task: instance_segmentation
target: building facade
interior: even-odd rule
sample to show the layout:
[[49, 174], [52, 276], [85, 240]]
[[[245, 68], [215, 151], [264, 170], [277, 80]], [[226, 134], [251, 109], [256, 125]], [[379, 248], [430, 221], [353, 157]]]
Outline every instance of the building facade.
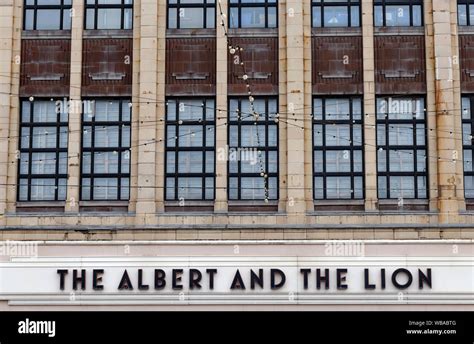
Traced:
[[[473, 160], [474, 62], [474, 0], [419, 0], [401, 1], [383, 0], [263, 0], [255, 1], [233, 0], [120, 0], [103, 2], [96, 0], [0, 0], [0, 234], [5, 250], [0, 268], [10, 281], [0, 290], [1, 309], [87, 308], [140, 309], [270, 309], [473, 309], [474, 173]], [[33, 242], [36, 254], [25, 257], [10, 251]], [[222, 279], [211, 289], [213, 269], [221, 271]], [[166, 286], [157, 285], [161, 272], [171, 278]], [[192, 288], [199, 276], [208, 284]], [[352, 276], [352, 283], [344, 289], [344, 276]]]

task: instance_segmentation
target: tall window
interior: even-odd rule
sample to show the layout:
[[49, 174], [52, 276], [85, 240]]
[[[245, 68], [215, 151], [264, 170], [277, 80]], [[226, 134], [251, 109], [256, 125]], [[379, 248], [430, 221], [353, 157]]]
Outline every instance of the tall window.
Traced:
[[398, 199], [402, 198], [411, 199], [423, 199], [428, 197], [427, 186], [427, 156], [426, 119], [423, 98], [388, 98], [377, 98], [377, 159], [378, 181], [378, 195], [380, 199]]
[[129, 100], [113, 100], [88, 100], [84, 105], [82, 128], [82, 177], [81, 200], [129, 200], [130, 174], [131, 116], [131, 104]]
[[277, 28], [277, 0], [230, 0], [229, 7], [229, 24], [230, 28]]
[[392, 27], [415, 26], [423, 26], [423, 21], [422, 0], [374, 0], [374, 14], [375, 26], [381, 27], [382, 26]]
[[474, 25], [474, 1], [472, 0], [458, 0], [458, 25], [462, 26], [473, 25]]
[[465, 198], [470, 199], [474, 199], [474, 171], [473, 160], [474, 146], [473, 142], [474, 128], [474, 118], [472, 111], [474, 104], [474, 96], [468, 97], [462, 97], [462, 114], [463, 136], [463, 150], [464, 172], [464, 180]]
[[278, 199], [278, 126], [275, 120], [277, 111], [277, 100], [273, 98], [255, 98], [253, 110], [248, 98], [230, 99], [229, 126], [229, 200], [273, 200]]
[[195, 28], [215, 28], [215, 23], [216, 7], [215, 0], [168, 0], [168, 28], [172, 29]]
[[364, 195], [363, 188], [363, 130], [362, 107], [360, 98], [315, 98], [313, 102], [313, 129], [314, 159], [313, 163], [314, 169], [314, 199], [363, 199]]
[[180, 99], [171, 98], [167, 100], [166, 125], [166, 190], [165, 195], [167, 200], [214, 200], [215, 170], [215, 101], [211, 99], [184, 98]]
[[360, 0], [312, 0], [312, 15], [313, 27], [360, 27]]
[[58, 201], [66, 199], [67, 177], [67, 154], [68, 132], [68, 117], [54, 101], [48, 100], [37, 100], [33, 101], [21, 100], [21, 110], [19, 160], [19, 178], [18, 201]]
[[72, 0], [25, 0], [24, 5], [24, 21], [23, 26], [25, 30], [71, 30], [71, 20], [72, 14], [71, 10], [72, 6]]
[[88, 29], [133, 29], [133, 0], [86, 0], [85, 28]]

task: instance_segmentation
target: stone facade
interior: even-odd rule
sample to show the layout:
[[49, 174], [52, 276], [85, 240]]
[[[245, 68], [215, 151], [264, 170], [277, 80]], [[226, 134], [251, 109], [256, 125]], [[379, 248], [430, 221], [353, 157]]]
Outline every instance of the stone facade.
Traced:
[[[474, 239], [474, 216], [464, 200], [462, 159], [452, 159], [462, 155], [460, 97], [467, 79], [461, 72], [458, 55], [469, 61], [468, 51], [460, 51], [459, 40], [468, 42], [471, 32], [458, 33], [456, 1], [424, 0], [424, 28], [407, 28], [415, 30], [379, 30], [373, 27], [373, 4], [371, 0], [362, 0], [362, 24], [359, 30], [318, 31], [311, 28], [311, 1], [279, 0], [278, 29], [264, 32], [232, 30], [228, 32], [220, 24], [219, 8], [216, 20], [216, 30], [190, 31], [166, 30], [166, 1], [146, 0], [134, 2], [134, 33], [112, 32], [87, 32], [83, 30], [83, 0], [73, 0], [74, 13], [70, 35], [52, 39], [70, 40], [70, 99], [80, 101], [84, 95], [105, 92], [99, 83], [87, 93], [87, 59], [96, 57], [83, 51], [93, 43], [111, 55], [111, 49], [126, 50], [132, 60], [130, 66], [114, 69], [127, 72], [123, 86], [105, 88], [113, 94], [129, 94], [132, 100], [132, 140], [130, 201], [114, 204], [116, 211], [108, 211], [110, 204], [79, 201], [81, 114], [71, 113], [70, 122], [67, 201], [54, 204], [55, 211], [41, 211], [47, 204], [26, 204], [17, 201], [18, 145], [20, 74], [23, 41], [35, 39], [22, 30], [23, 0], [0, 0], [0, 157], [0, 239], [5, 240], [175, 240], [372, 239]], [[303, 112], [304, 120], [293, 126], [290, 119], [279, 123], [279, 200], [273, 208], [262, 204], [246, 204], [255, 211], [231, 211], [233, 204], [227, 198], [227, 162], [216, 162], [216, 196], [210, 211], [196, 212], [190, 207], [178, 212], [164, 198], [164, 133], [163, 117], [167, 93], [180, 92], [182, 85], [165, 85], [173, 76], [167, 74], [166, 61], [171, 61], [166, 48], [177, 42], [196, 39], [213, 46], [203, 54], [215, 53], [214, 60], [197, 68], [196, 73], [210, 66], [217, 69], [208, 74], [215, 85], [202, 84], [206, 92], [215, 91], [217, 109], [227, 108], [227, 95], [245, 92], [245, 86], [236, 78], [227, 45], [227, 37], [251, 49], [263, 44], [273, 51], [275, 60], [265, 65], [264, 60], [270, 56], [268, 52], [246, 54], [263, 60], [252, 61], [252, 69], [262, 65], [265, 73], [272, 75], [267, 82], [258, 80], [257, 92], [278, 95], [280, 113]], [[335, 35], [334, 43], [349, 46], [349, 54], [362, 54], [353, 70], [358, 74], [353, 87], [344, 86], [347, 91], [363, 92], [365, 152], [365, 202], [360, 210], [343, 201], [335, 202], [338, 211], [316, 211], [313, 196], [313, 166], [311, 109], [313, 92], [323, 89], [333, 94], [334, 85], [324, 88], [314, 80], [314, 42], [329, 45]], [[430, 194], [425, 208], [383, 208], [377, 197], [375, 103], [375, 95], [387, 93], [387, 88], [396, 92], [419, 93], [426, 89], [426, 97], [429, 155], [428, 162]], [[393, 65], [394, 51], [404, 51], [409, 44], [414, 52], [398, 62], [400, 69], [414, 69], [418, 76], [414, 87], [393, 79], [385, 89], [378, 88], [384, 63]], [[216, 148], [227, 146], [226, 119], [217, 114]], [[332, 46], [327, 53], [316, 56], [338, 58], [340, 53]], [[188, 72], [184, 63], [172, 59], [178, 72]], [[227, 12], [227, 1], [222, 1], [223, 13]], [[321, 73], [331, 73], [329, 64]], [[45, 34], [36, 39], [51, 39]], [[101, 44], [100, 38], [111, 45]], [[388, 45], [387, 52], [379, 51]], [[112, 56], [115, 64], [118, 56]]]

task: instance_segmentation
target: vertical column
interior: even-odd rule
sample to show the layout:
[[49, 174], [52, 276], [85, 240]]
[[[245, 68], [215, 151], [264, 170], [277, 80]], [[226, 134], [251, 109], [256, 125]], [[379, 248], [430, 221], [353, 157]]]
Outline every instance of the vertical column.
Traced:
[[[165, 74], [166, 62], [166, 26], [167, 10], [166, 1], [158, 1], [158, 13], [157, 34], [158, 39], [157, 44], [157, 62], [154, 63], [157, 67], [156, 80], [156, 114], [155, 114], [157, 122], [156, 129], [156, 136], [157, 140], [165, 138], [165, 103], [166, 99], [165, 88], [166, 78]], [[165, 141], [161, 141], [154, 145], [156, 160], [155, 184], [156, 188], [155, 194], [156, 210], [158, 212], [164, 212], [164, 192], [165, 179], [164, 175], [165, 167]]]
[[156, 179], [155, 173], [157, 144], [155, 143], [156, 129], [155, 125], [149, 125], [158, 122], [157, 109], [157, 78], [158, 74], [157, 65], [158, 43], [158, 2], [154, 0], [141, 0], [140, 52], [138, 57], [140, 61], [138, 112], [134, 114], [138, 121], [138, 140], [136, 149], [137, 151], [137, 192], [136, 213], [141, 215], [155, 213]]
[[286, 12], [287, 10], [285, 1], [279, 1], [278, 10], [279, 15], [278, 22], [279, 29], [278, 30], [279, 37], [278, 41], [279, 57], [279, 110], [282, 114], [281, 118], [284, 119], [278, 122], [279, 134], [279, 164], [278, 168], [279, 174], [279, 201], [278, 210], [281, 212], [286, 212], [288, 206], [287, 183], [288, 176], [287, 175], [287, 128], [286, 119], [288, 110], [287, 103], [287, 63], [286, 30]]
[[378, 197], [377, 194], [377, 173], [376, 140], [376, 110], [375, 80], [374, 69], [375, 71], [374, 51], [374, 39], [373, 16], [373, 0], [362, 1], [362, 24], [363, 46], [363, 69], [364, 91], [364, 109], [365, 116], [364, 120], [365, 162], [365, 207], [366, 211], [373, 211], [377, 210]]
[[430, 211], [438, 211], [438, 158], [436, 123], [437, 119], [436, 112], [435, 68], [435, 62], [433, 46], [434, 42], [433, 35], [433, 18], [432, 11], [433, 9], [431, 1], [427, 1], [424, 5], [425, 41], [426, 53], [425, 51], [426, 61], [426, 72], [427, 94], [426, 101], [427, 131], [428, 146], [427, 163], [429, 178], [429, 207]]
[[458, 210], [462, 211], [466, 210], [466, 206], [464, 190], [464, 169], [463, 158], [462, 127], [461, 82], [459, 58], [459, 47], [457, 3], [452, 1], [450, 3], [450, 18], [451, 32], [453, 33], [452, 46], [453, 55], [452, 60], [452, 73], [454, 98], [453, 105], [454, 106], [453, 113], [455, 117], [454, 136], [457, 154], [456, 173], [456, 197], [458, 201]]
[[[228, 112], [218, 110], [216, 113], [216, 153], [216, 186], [214, 212], [227, 212], [228, 208], [227, 191], [227, 161], [228, 155], [225, 155], [226, 159], [221, 159], [223, 155], [218, 153], [223, 150], [227, 151], [228, 138], [227, 137], [227, 127], [225, 124], [228, 120]], [[217, 9], [216, 31], [217, 29], [216, 46], [216, 108], [221, 110], [227, 108], [227, 69], [228, 47], [224, 29], [221, 24], [220, 9]], [[220, 5], [224, 14], [228, 13], [228, 5], [227, 0], [221, 0]], [[226, 28], [227, 23], [225, 22]]]
[[312, 24], [312, 9], [310, 1], [303, 1], [304, 42], [304, 109], [300, 112], [304, 113], [304, 122], [300, 122], [304, 128], [305, 156], [305, 187], [304, 192], [307, 211], [314, 211], [313, 190], [313, 141], [312, 137], [313, 133], [312, 122], [312, 117], [309, 115], [313, 113], [312, 106], [312, 36], [311, 32]]
[[[304, 55], [304, 6], [303, 1], [297, 0], [287, 0], [286, 6], [287, 20], [286, 28], [287, 48], [286, 52], [287, 68], [287, 111], [289, 114], [283, 117], [292, 118], [291, 112], [298, 112], [305, 108]], [[305, 190], [305, 134], [300, 125], [293, 125], [287, 124], [287, 173], [288, 177], [287, 184], [287, 213], [294, 215], [304, 213], [306, 209], [304, 188]]]
[[141, 6], [141, 1], [134, 1], [133, 36], [132, 87], [132, 121], [131, 164], [131, 179], [130, 183], [131, 187], [130, 193], [129, 212], [136, 212], [136, 205], [138, 194], [138, 150], [139, 132], [138, 127], [140, 122], [138, 118], [140, 107], [140, 58], [139, 60], [140, 52]]
[[[454, 39], [457, 27], [451, 25], [452, 11], [456, 11], [456, 6], [452, 6], [451, 2], [443, 0], [433, 0], [433, 46], [435, 62], [435, 87], [438, 151], [439, 219], [439, 223], [449, 223], [456, 222], [458, 217], [459, 203], [457, 188], [462, 186], [462, 175], [458, 174], [457, 164], [462, 164], [462, 150], [460, 133], [455, 133], [456, 123], [461, 121], [461, 111], [455, 108], [455, 98], [460, 96], [460, 90], [455, 91], [452, 63], [453, 56], [457, 54]], [[456, 144], [456, 138], [459, 139], [460, 144]]]
[[7, 138], [19, 136], [18, 128], [19, 100], [18, 102], [20, 59], [21, 33], [21, 20], [22, 2], [18, 0], [9, 0], [0, 3], [0, 62], [0, 105], [0, 210], [0, 214], [4, 214], [7, 211], [13, 211], [16, 198], [16, 192], [17, 188], [12, 186], [17, 184], [16, 176], [18, 140]]
[[69, 111], [68, 156], [68, 175], [67, 198], [65, 208], [66, 212], [79, 212], [80, 181], [81, 151], [81, 111], [82, 113], [81, 98], [82, 64], [83, 30], [84, 14], [84, 1], [80, 0], [73, 0], [72, 20], [71, 43], [70, 86], [69, 97], [71, 106]]

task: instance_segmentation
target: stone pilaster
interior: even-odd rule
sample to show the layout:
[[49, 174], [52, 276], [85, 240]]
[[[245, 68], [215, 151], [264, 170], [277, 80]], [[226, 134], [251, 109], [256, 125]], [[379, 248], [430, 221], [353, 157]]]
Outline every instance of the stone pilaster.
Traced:
[[448, 1], [442, 0], [433, 0], [433, 53], [435, 61], [435, 96], [436, 108], [437, 128], [438, 167], [438, 175], [439, 193], [438, 197], [440, 223], [450, 223], [458, 221], [459, 202], [463, 202], [457, 189], [462, 187], [462, 174], [459, 174], [460, 169], [457, 165], [462, 163], [462, 144], [460, 132], [454, 132], [455, 128], [460, 126], [457, 122], [461, 121], [461, 111], [455, 106], [457, 100], [460, 96], [459, 85], [457, 90], [453, 78], [453, 57], [458, 55], [455, 35], [457, 31], [456, 26], [452, 24], [452, 19], [457, 10], [455, 5]]
[[[166, 27], [167, 9], [166, 2], [162, 1], [158, 1], [158, 12], [157, 35], [158, 39], [157, 44], [158, 53], [157, 60], [156, 111], [156, 140], [164, 139], [165, 135], [165, 106], [166, 96], [165, 92], [166, 44]], [[164, 175], [165, 167], [165, 148], [166, 142], [163, 141], [151, 146], [156, 149], [155, 157], [156, 161], [156, 169], [154, 173], [156, 177], [155, 182], [156, 189], [155, 193], [156, 211], [159, 212], [164, 212], [164, 193], [165, 179]]]
[[364, 89], [363, 110], [365, 115], [364, 118], [365, 164], [364, 168], [365, 172], [365, 207], [366, 211], [373, 211], [377, 209], [378, 198], [377, 193], [377, 173], [376, 140], [376, 106], [375, 83], [375, 77], [374, 72], [375, 68], [374, 51], [373, 3], [373, 0], [362, 1], [362, 23], [363, 45], [363, 71]]
[[[305, 44], [304, 39], [304, 2], [297, 0], [288, 0], [286, 3], [286, 39], [287, 43], [286, 48], [287, 74], [287, 109], [288, 115], [282, 116], [288, 118], [292, 117], [291, 112], [301, 112], [305, 107], [305, 84], [304, 79], [305, 75], [304, 68]], [[301, 122], [294, 125], [287, 124], [287, 205], [287, 214], [294, 215], [305, 213], [306, 209], [305, 194], [305, 132], [301, 129]], [[300, 217], [296, 216], [293, 220], [298, 221]]]
[[156, 162], [157, 152], [159, 145], [155, 143], [155, 139], [157, 131], [156, 126], [150, 124], [155, 123], [159, 120], [157, 103], [158, 81], [158, 68], [157, 64], [158, 48], [158, 2], [154, 0], [142, 0], [140, 12], [141, 17], [140, 34], [140, 55], [135, 57], [139, 59], [140, 63], [139, 90], [139, 98], [134, 101], [139, 101], [138, 112], [134, 114], [138, 121], [138, 138], [137, 147], [132, 148], [137, 151], [137, 192], [136, 211], [138, 215], [151, 214], [156, 212], [156, 193], [160, 191], [156, 189], [156, 182], [157, 178], [155, 172], [157, 168]]
[[4, 214], [7, 211], [13, 211], [15, 207], [17, 188], [17, 178], [18, 156], [17, 152], [18, 146], [18, 135], [19, 102], [18, 100], [21, 47], [22, 5], [22, 1], [18, 0], [9, 0], [0, 2], [0, 62], [0, 105], [0, 147], [0, 214]]
[[141, 41], [140, 37], [141, 31], [141, 1], [134, 1], [133, 34], [133, 51], [132, 86], [132, 138], [131, 145], [132, 147], [130, 157], [131, 155], [131, 175], [130, 182], [131, 188], [130, 193], [129, 212], [136, 212], [136, 205], [138, 194], [138, 149], [133, 147], [138, 147], [139, 136], [139, 132], [138, 128], [140, 123], [138, 119], [139, 115], [140, 105], [140, 46]]
[[[224, 155], [218, 153], [223, 150], [227, 151], [228, 138], [227, 137], [227, 127], [225, 124], [228, 120], [228, 111], [218, 111], [227, 109], [227, 69], [228, 47], [227, 40], [224, 29], [221, 24], [220, 10], [218, 6], [216, 14], [216, 28], [217, 32], [216, 43], [216, 110], [216, 126], [216, 184], [214, 210], [216, 212], [226, 212], [228, 209], [227, 188], [228, 182], [227, 159], [219, 159]], [[227, 0], [222, 0], [220, 5], [224, 14], [228, 13], [228, 7]], [[224, 19], [225, 27], [229, 24]]]
[[427, 123], [428, 153], [427, 161], [429, 185], [429, 207], [430, 211], [438, 211], [438, 180], [437, 176], [438, 172], [438, 154], [437, 139], [436, 124], [437, 120], [436, 113], [436, 97], [435, 80], [436, 76], [435, 69], [435, 62], [433, 44], [434, 44], [433, 33], [433, 20], [432, 11], [433, 9], [431, 1], [427, 1], [424, 5], [425, 40], [426, 54], [426, 74], [427, 92], [425, 108], [426, 108]]
[[82, 106], [80, 106], [81, 100], [82, 68], [83, 29], [84, 17], [84, 1], [78, 0], [73, 1], [71, 36], [71, 55], [70, 86], [69, 97], [71, 106], [69, 114], [68, 153], [68, 172], [67, 197], [65, 207], [65, 212], [78, 212], [79, 208], [81, 177], [80, 179], [81, 153], [81, 118]]

